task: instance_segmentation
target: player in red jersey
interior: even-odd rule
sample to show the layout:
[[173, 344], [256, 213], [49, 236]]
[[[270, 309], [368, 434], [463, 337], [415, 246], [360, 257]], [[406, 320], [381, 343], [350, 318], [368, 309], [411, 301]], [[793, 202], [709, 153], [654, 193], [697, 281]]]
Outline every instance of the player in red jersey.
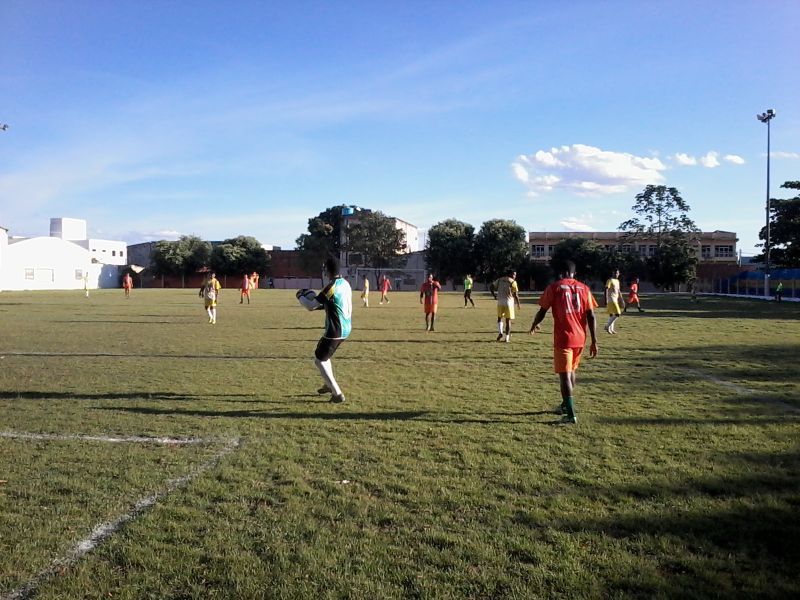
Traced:
[[640, 299], [638, 295], [639, 287], [639, 278], [635, 277], [630, 285], [628, 298], [625, 306], [622, 313], [626, 313], [629, 306], [636, 305], [639, 313], [645, 312], [640, 305]]
[[596, 328], [596, 319], [593, 311], [598, 305], [588, 287], [575, 279], [575, 263], [568, 261], [560, 279], [546, 288], [539, 301], [540, 308], [534, 318], [530, 331], [531, 336], [540, 330], [540, 325], [549, 309], [553, 308], [554, 329], [554, 371], [559, 375], [562, 401], [559, 412], [565, 414], [561, 422], [573, 424], [577, 422], [574, 410], [575, 375], [585, 346], [587, 324], [591, 338], [589, 357], [594, 357], [597, 353]]
[[434, 324], [438, 307], [438, 292], [441, 288], [441, 284], [434, 278], [433, 274], [429, 274], [426, 281], [422, 285], [420, 291], [420, 303], [424, 305], [425, 318], [427, 331], [434, 331]]

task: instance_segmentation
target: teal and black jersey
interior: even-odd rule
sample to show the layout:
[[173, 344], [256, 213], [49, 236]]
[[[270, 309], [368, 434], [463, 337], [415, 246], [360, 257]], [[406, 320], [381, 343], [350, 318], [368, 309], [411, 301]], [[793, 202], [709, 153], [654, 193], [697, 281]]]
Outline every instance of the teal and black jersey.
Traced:
[[330, 283], [317, 295], [316, 299], [324, 308], [326, 312], [325, 329], [323, 337], [331, 339], [344, 339], [348, 337], [351, 331], [352, 299], [352, 292], [351, 287], [347, 281], [341, 277], [337, 277]]

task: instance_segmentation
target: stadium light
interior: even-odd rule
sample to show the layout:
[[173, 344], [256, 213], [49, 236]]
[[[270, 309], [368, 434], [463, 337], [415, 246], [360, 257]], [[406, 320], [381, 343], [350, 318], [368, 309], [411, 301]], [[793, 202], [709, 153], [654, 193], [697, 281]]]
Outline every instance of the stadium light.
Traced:
[[1, 125], [0, 126], [0, 130], [4, 131], [8, 130], [9, 126], [7, 124], [3, 124]]
[[769, 294], [770, 268], [770, 174], [770, 121], [777, 115], [773, 109], [769, 109], [764, 113], [757, 115], [757, 119], [761, 122], [767, 124], [767, 166], [766, 189], [766, 228], [765, 251], [765, 287], [764, 294], [767, 299], [771, 295]]

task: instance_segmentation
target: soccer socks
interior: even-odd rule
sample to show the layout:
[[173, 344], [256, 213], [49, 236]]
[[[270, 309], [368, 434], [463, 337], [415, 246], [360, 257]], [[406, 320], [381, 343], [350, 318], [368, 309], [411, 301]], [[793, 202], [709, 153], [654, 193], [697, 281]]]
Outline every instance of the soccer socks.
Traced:
[[498, 333], [499, 335], [503, 335], [504, 334], [504, 330], [503, 321], [502, 320], [498, 320], [497, 325]]
[[321, 361], [315, 357], [315, 364], [320, 372], [325, 383], [331, 391], [333, 395], [341, 395], [341, 390], [336, 381], [333, 375], [332, 365], [330, 360]]
[[567, 416], [571, 419], [575, 418], [574, 407], [574, 401], [572, 396], [568, 396], [567, 398], [562, 401], [566, 409]]

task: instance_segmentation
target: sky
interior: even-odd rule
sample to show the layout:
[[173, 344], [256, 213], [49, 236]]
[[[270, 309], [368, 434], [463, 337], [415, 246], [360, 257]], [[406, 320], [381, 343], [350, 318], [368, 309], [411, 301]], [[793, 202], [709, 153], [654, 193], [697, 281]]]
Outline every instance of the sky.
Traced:
[[771, 107], [771, 197], [793, 197], [779, 185], [800, 178], [800, 3], [795, 0], [547, 1], [316, 1], [268, 2], [181, 0], [3, 0], [0, 4], [0, 124], [9, 124], [0, 134], [0, 224], [13, 236], [48, 235], [51, 216], [86, 219], [90, 237], [135, 243], [194, 234], [211, 241], [249, 234], [266, 244], [292, 249], [312, 216], [343, 203], [377, 210], [425, 229], [450, 217], [479, 227], [491, 218], [512, 219], [528, 231], [613, 231], [631, 216], [635, 196], [649, 184], [675, 186], [691, 208], [689, 215], [703, 231], [735, 231], [744, 256], [757, 253], [758, 233], [765, 222], [768, 127], [755, 117]]

